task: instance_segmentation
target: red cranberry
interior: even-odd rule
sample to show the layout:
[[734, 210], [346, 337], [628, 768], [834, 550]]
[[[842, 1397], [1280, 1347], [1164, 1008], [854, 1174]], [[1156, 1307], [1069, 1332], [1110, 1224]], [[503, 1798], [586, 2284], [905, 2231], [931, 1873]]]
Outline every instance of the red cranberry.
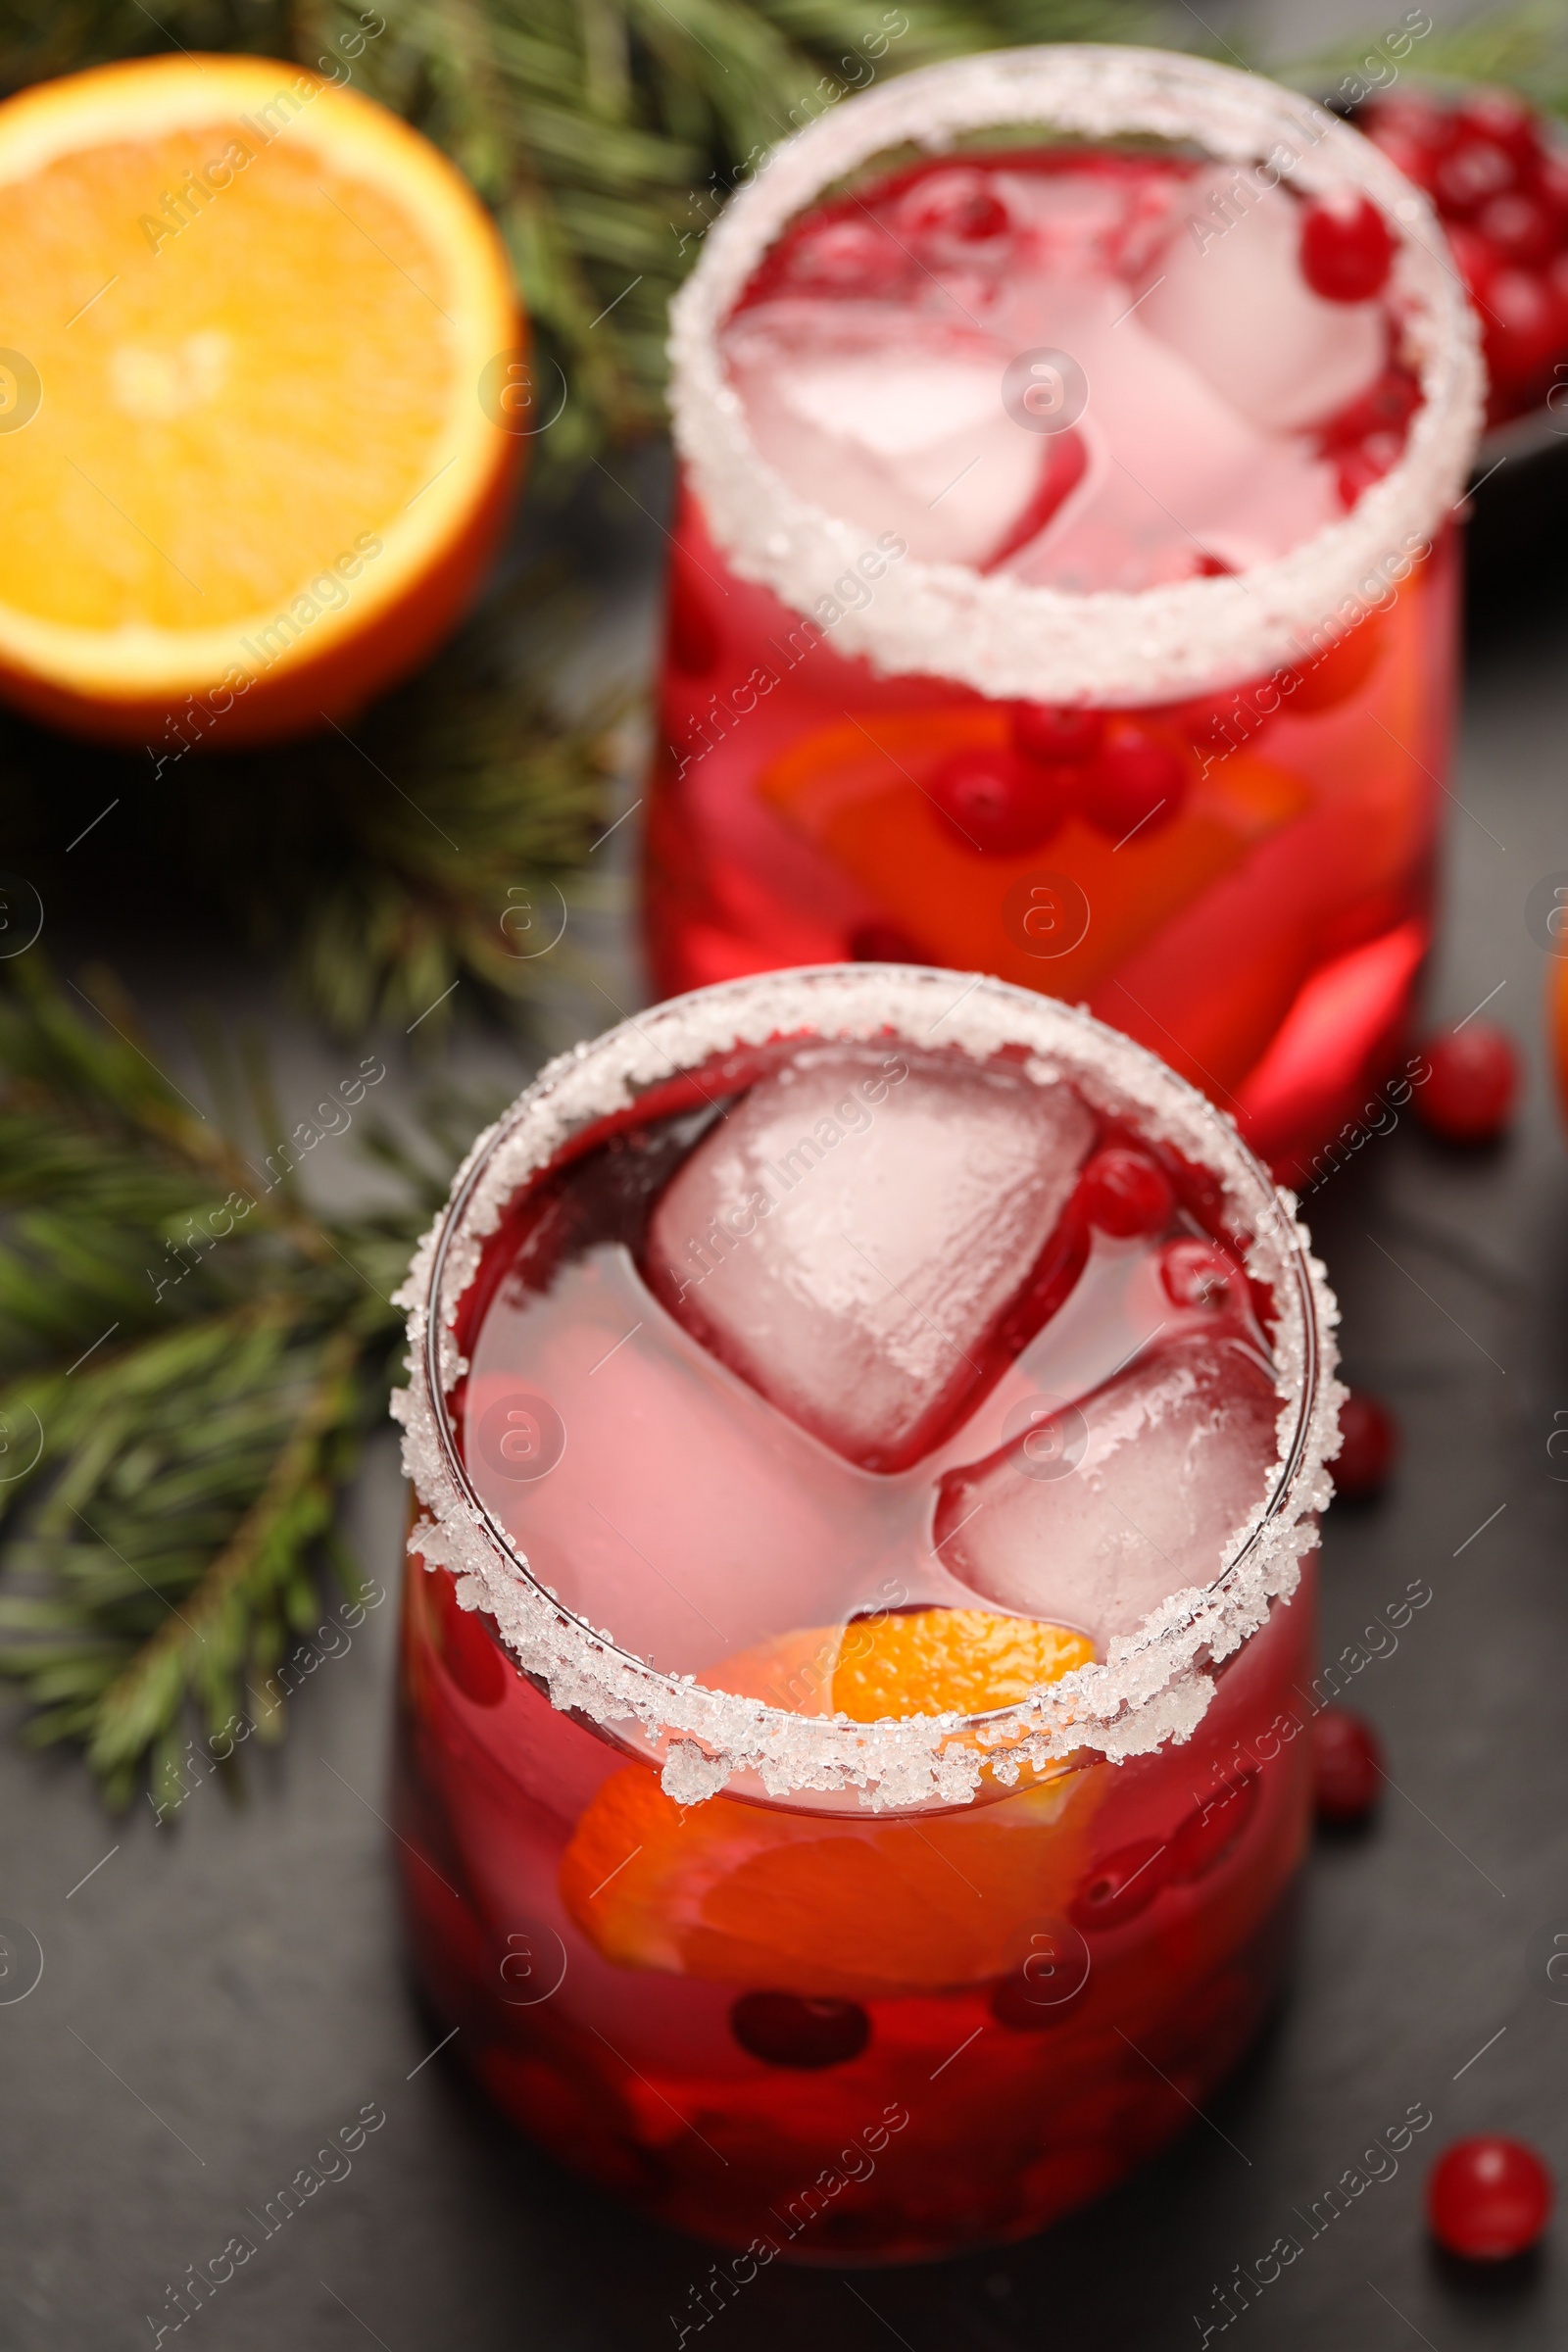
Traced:
[[870, 2038], [870, 2017], [860, 2005], [849, 2000], [801, 1998], [790, 1994], [760, 1991], [743, 1994], [731, 2005], [730, 2028], [735, 2038], [750, 2054], [770, 2065], [801, 2070], [816, 2070], [850, 2062], [862, 2052]]
[[1367, 1391], [1352, 1390], [1340, 1409], [1342, 1447], [1331, 1468], [1338, 1495], [1357, 1500], [1371, 1497], [1384, 1489], [1399, 1450], [1398, 1425], [1387, 1407]]
[[1027, 760], [1047, 766], [1079, 765], [1091, 759], [1099, 748], [1105, 721], [1098, 710], [1080, 708], [1020, 703], [1013, 708], [1011, 724], [1014, 749]]
[[1556, 154], [1548, 154], [1538, 165], [1534, 177], [1534, 192], [1553, 222], [1555, 234], [1559, 239], [1568, 227], [1568, 160]]
[[1081, 1180], [1082, 1205], [1091, 1225], [1119, 1240], [1161, 1231], [1168, 1221], [1174, 1202], [1174, 1187], [1162, 1168], [1142, 1152], [1113, 1145], [1099, 1152], [1090, 1161]]
[[1465, 1144], [1493, 1141], [1507, 1128], [1521, 1084], [1518, 1051], [1506, 1031], [1476, 1019], [1449, 1034], [1427, 1042], [1421, 1051], [1432, 1074], [1416, 1088], [1412, 1103], [1425, 1126], [1446, 1140]]
[[1095, 827], [1118, 844], [1136, 829], [1142, 841], [1170, 823], [1179, 814], [1190, 785], [1190, 767], [1174, 748], [1132, 722], [1116, 721], [1083, 779], [1082, 812]]
[[1472, 2261], [1501, 2261], [1525, 2252], [1540, 2239], [1553, 2205], [1554, 2185], [1550, 2172], [1536, 2151], [1521, 2141], [1495, 2134], [1482, 2134], [1454, 2141], [1441, 2153], [1429, 2173], [1426, 2190], [1427, 2217], [1433, 2234], [1448, 2252]]
[[1476, 230], [1505, 261], [1528, 268], [1540, 266], [1548, 259], [1558, 243], [1558, 225], [1540, 199], [1514, 191], [1492, 199], [1477, 216]]
[[1477, 229], [1464, 223], [1453, 223], [1446, 226], [1446, 236], [1456, 264], [1467, 287], [1477, 305], [1484, 309], [1491, 286], [1502, 264], [1500, 258], [1488, 240]]
[[1469, 93], [1452, 118], [1458, 139], [1477, 138], [1501, 148], [1519, 165], [1530, 165], [1541, 151], [1537, 121], [1526, 103], [1512, 89], [1485, 85]]
[[1022, 855], [1043, 845], [1057, 830], [1067, 809], [1063, 782], [1005, 749], [977, 748], [952, 754], [939, 766], [929, 785], [930, 797], [956, 837], [970, 850], [1006, 856]]
[[1446, 152], [1456, 137], [1456, 117], [1451, 110], [1419, 93], [1405, 92], [1380, 100], [1367, 109], [1366, 129], [1381, 147], [1392, 138], [1401, 139], [1432, 158]]
[[1151, 1905], [1169, 1878], [1169, 1848], [1152, 1838], [1134, 1841], [1103, 1858], [1086, 1878], [1071, 1905], [1070, 1918], [1081, 1929], [1109, 1929], [1131, 1921]]
[[1484, 298], [1484, 322], [1488, 360], [1494, 373], [1514, 384], [1527, 385], [1547, 370], [1568, 338], [1568, 318], [1553, 285], [1537, 273], [1516, 269], [1499, 270], [1488, 283]]
[[1441, 208], [1461, 217], [1470, 216], [1492, 198], [1512, 189], [1518, 178], [1516, 164], [1506, 149], [1486, 138], [1462, 137], [1435, 168], [1434, 184]]
[[947, 169], [917, 179], [906, 192], [899, 207], [900, 226], [915, 235], [979, 243], [1001, 235], [1008, 227], [1008, 216], [987, 174], [976, 170]]
[[1218, 1866], [1238, 1843], [1257, 1802], [1260, 1785], [1257, 1772], [1249, 1772], [1223, 1786], [1182, 1823], [1170, 1841], [1171, 1877], [1175, 1883], [1193, 1882]]
[[1337, 1826], [1363, 1821], [1378, 1802], [1383, 1778], [1381, 1741], [1369, 1722], [1347, 1708], [1327, 1707], [1316, 1715], [1311, 1725], [1316, 1809], [1320, 1820]]
[[1316, 197], [1302, 209], [1299, 260], [1302, 276], [1311, 290], [1325, 300], [1345, 304], [1364, 302], [1380, 293], [1389, 279], [1396, 242], [1381, 212], [1364, 196], [1348, 191]]
[[1217, 1315], [1237, 1314], [1246, 1291], [1246, 1275], [1230, 1254], [1215, 1243], [1190, 1236], [1167, 1244], [1161, 1253], [1160, 1271], [1162, 1284], [1173, 1304], [1187, 1309], [1203, 1308]]
[[1088, 1994], [1088, 1978], [1073, 1993], [1054, 2002], [1042, 2002], [1037, 1987], [1021, 1969], [996, 1983], [990, 1994], [989, 2007], [998, 2022], [1016, 2031], [1033, 2032], [1046, 2031], [1065, 2022], [1081, 2008]]
[[1320, 432], [1325, 448], [1351, 447], [1380, 432], [1402, 433], [1422, 398], [1419, 380], [1408, 368], [1391, 364], [1368, 390], [1330, 419]]

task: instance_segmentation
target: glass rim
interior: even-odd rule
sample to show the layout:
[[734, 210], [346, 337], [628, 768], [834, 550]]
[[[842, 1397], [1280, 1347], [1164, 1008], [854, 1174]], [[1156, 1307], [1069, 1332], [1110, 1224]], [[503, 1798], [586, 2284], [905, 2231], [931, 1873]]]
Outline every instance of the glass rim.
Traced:
[[[408, 1550], [455, 1574], [465, 1605], [490, 1609], [512, 1653], [560, 1709], [587, 1714], [611, 1740], [662, 1763], [665, 1788], [682, 1803], [700, 1801], [739, 1773], [757, 1775], [771, 1796], [855, 1785], [873, 1808], [970, 1800], [985, 1769], [1019, 1761], [1046, 1769], [1084, 1749], [1121, 1757], [1186, 1738], [1206, 1709], [1214, 1685], [1205, 1670], [1242, 1645], [1294, 1587], [1331, 1489], [1324, 1464], [1339, 1446], [1333, 1298], [1294, 1210], [1228, 1117], [1150, 1052], [1079, 1008], [993, 978], [925, 967], [851, 963], [755, 975], [665, 1001], [550, 1062], [472, 1149], [394, 1301], [409, 1311], [411, 1387], [395, 1393], [392, 1411], [404, 1424], [404, 1464], [419, 1507]], [[1250, 1244], [1247, 1263], [1273, 1291], [1280, 1437], [1271, 1486], [1209, 1584], [1170, 1595], [1098, 1660], [1009, 1705], [975, 1713], [919, 1714], [860, 1725], [835, 1716], [805, 1716], [655, 1667], [553, 1595], [480, 1498], [463, 1459], [447, 1397], [466, 1367], [454, 1339], [457, 1314], [505, 1208], [579, 1132], [635, 1102], [642, 1091], [739, 1046], [806, 1039], [917, 1043], [918, 1016], [936, 1011], [944, 1042], [984, 1059], [1005, 1048], [1029, 1050], [1031, 1075], [1070, 1077], [1095, 1107], [1126, 1110], [1218, 1180]]]
[[1130, 591], [1071, 592], [906, 555], [879, 576], [875, 598], [838, 612], [833, 641], [847, 657], [865, 656], [881, 673], [939, 677], [993, 698], [1127, 708], [1178, 700], [1310, 660], [1407, 577], [1462, 499], [1482, 422], [1484, 380], [1477, 322], [1431, 202], [1370, 140], [1311, 98], [1253, 74], [1170, 52], [1088, 42], [991, 52], [930, 65], [850, 97], [770, 151], [709, 231], [697, 266], [671, 305], [671, 407], [675, 443], [720, 551], [733, 570], [808, 617], [867, 551], [867, 528], [810, 505], [760, 456], [718, 350], [719, 331], [746, 283], [787, 223], [858, 164], [911, 143], [940, 154], [962, 132], [1027, 122], [1102, 140], [1135, 131], [1200, 142], [1220, 162], [1266, 165], [1283, 150], [1296, 159], [1276, 176], [1306, 194], [1349, 185], [1377, 202], [1397, 237], [1394, 281], [1424, 394], [1398, 462], [1343, 515], [1286, 554], [1241, 573]]

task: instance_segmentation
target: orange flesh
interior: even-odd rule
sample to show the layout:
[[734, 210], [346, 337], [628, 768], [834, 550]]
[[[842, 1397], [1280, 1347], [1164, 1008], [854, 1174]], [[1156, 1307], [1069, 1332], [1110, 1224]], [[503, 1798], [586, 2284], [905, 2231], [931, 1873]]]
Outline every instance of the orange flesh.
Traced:
[[[605, 1957], [619, 1964], [821, 1997], [903, 1991], [982, 1981], [1010, 1967], [1039, 1920], [1063, 1910], [1082, 1865], [1093, 1776], [1067, 1772], [996, 1805], [901, 1821], [857, 1812], [829, 1818], [769, 1809], [720, 1795], [685, 1811], [665, 1795], [651, 1769], [634, 1764], [609, 1777], [584, 1812], [562, 1863], [561, 1889], [569, 1912]], [[804, 1630], [732, 1660], [710, 1678], [727, 1690], [775, 1698], [781, 1687], [809, 1688], [813, 1660], [831, 1675], [826, 1703], [856, 1719], [1003, 1706], [1093, 1658], [1084, 1637], [1043, 1624], [972, 1610], [927, 1609], [833, 1630]]]
[[[0, 465], [0, 602], [44, 619], [110, 631], [137, 621], [171, 629], [205, 629], [286, 604], [310, 578], [406, 508], [433, 471], [432, 455], [451, 405], [447, 264], [411, 216], [296, 136], [265, 145], [235, 120], [80, 150], [0, 189], [0, 310], [8, 342], [33, 363], [45, 391], [38, 412]], [[161, 199], [228, 157], [232, 178], [174, 228]], [[248, 144], [258, 152], [237, 172], [232, 161]]]

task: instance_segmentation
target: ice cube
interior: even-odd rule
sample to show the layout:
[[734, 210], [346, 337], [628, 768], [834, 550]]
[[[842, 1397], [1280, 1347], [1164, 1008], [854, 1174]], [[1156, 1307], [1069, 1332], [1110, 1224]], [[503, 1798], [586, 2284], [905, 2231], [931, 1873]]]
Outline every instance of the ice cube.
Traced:
[[1149, 329], [1178, 352], [1244, 416], [1266, 427], [1288, 431], [1324, 419], [1367, 388], [1385, 365], [1386, 327], [1380, 303], [1344, 304], [1324, 301], [1307, 286], [1299, 267], [1300, 207], [1283, 186], [1259, 193], [1247, 175], [1219, 166], [1195, 177], [1176, 232], [1152, 267], [1151, 287], [1139, 304], [1138, 316]]
[[684, 1325], [773, 1403], [851, 1460], [883, 1472], [913, 1462], [1003, 1367], [995, 1336], [999, 1320], [1026, 1284], [1094, 1140], [1092, 1115], [1066, 1085], [1041, 1085], [1017, 1072], [884, 1049], [821, 1048], [760, 1081], [697, 1147], [662, 1194], [651, 1224], [645, 1265], [651, 1284]]
[[1240, 1341], [1201, 1337], [1154, 1349], [1119, 1377], [1060, 1415], [1030, 1457], [1022, 1441], [942, 1480], [933, 1534], [939, 1555], [953, 1574], [985, 1600], [1085, 1629], [1101, 1643], [1134, 1629], [1156, 1603], [1187, 1586], [1209, 1586], [1220, 1573], [1230, 1539], [1264, 1495], [1276, 1454], [1277, 1391], [1256, 1353]]
[[1057, 437], [1021, 430], [1003, 406], [1002, 377], [1012, 352], [963, 324], [860, 304], [808, 304], [797, 299], [764, 305], [742, 314], [726, 332], [726, 357], [759, 449], [802, 497], [876, 534], [898, 532], [918, 560], [982, 564], [1012, 538], [1062, 460]]

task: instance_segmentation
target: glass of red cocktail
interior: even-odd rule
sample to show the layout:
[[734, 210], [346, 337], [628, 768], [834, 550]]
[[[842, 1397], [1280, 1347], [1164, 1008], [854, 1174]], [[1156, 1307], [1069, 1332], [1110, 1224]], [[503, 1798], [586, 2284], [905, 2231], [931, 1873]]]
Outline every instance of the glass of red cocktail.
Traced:
[[856, 96], [776, 152], [716, 223], [674, 312], [674, 421], [682, 467], [645, 873], [648, 939], [657, 983], [672, 992], [773, 966], [858, 956], [975, 967], [1078, 1003], [1149, 1045], [1234, 1113], [1257, 1150], [1287, 1170], [1330, 1132], [1396, 1043], [1426, 946], [1453, 686], [1454, 523], [1481, 413], [1475, 324], [1427, 197], [1347, 123], [1256, 75], [1152, 51], [1064, 46], [971, 58]]
[[416, 1504], [400, 1677], [396, 1828], [412, 1943], [427, 1993], [497, 2103], [567, 2165], [749, 2262], [912, 2258], [1029, 2231], [1098, 2193], [1183, 2129], [1249, 2043], [1277, 1989], [1310, 1803], [1301, 1686], [1313, 1670], [1312, 1552], [1337, 1428], [1330, 1302], [1301, 1232], [1228, 1120], [1138, 1045], [1044, 996], [931, 969], [845, 966], [753, 978], [658, 1006], [552, 1065], [473, 1151], [409, 1279], [412, 1385], [398, 1400]]

